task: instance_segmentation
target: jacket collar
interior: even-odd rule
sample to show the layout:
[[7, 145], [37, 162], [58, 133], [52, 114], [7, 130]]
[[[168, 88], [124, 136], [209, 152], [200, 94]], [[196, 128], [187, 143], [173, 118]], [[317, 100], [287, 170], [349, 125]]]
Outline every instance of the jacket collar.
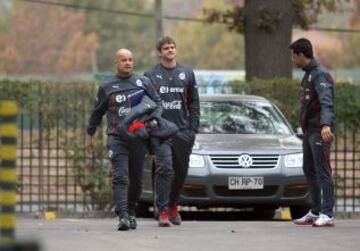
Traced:
[[310, 71], [314, 68], [318, 66], [319, 66], [319, 62], [315, 59], [313, 59], [307, 64], [309, 65], [307, 65], [303, 68], [302, 68], [305, 72], [309, 72]]

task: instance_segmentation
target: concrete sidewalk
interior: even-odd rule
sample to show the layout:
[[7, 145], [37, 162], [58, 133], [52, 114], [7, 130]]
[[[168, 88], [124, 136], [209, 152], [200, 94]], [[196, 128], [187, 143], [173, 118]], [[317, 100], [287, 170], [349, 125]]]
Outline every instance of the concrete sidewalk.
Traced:
[[140, 251], [144, 250], [169, 251], [209, 251], [214, 250], [218, 251], [239, 250], [273, 250], [280, 251], [297, 250], [305, 251], [314, 250], [318, 251], [359, 250], [360, 244], [360, 219], [346, 220], [336, 220], [336, 228], [314, 228], [310, 226], [298, 226], [289, 221], [186, 221], [180, 226], [172, 226], [168, 228], [159, 228], [153, 219], [139, 219], [139, 225], [137, 230], [122, 232], [116, 231], [116, 219], [105, 219], [58, 219], [50, 221], [31, 219], [18, 219], [17, 228], [17, 239], [22, 241], [29, 240], [37, 240], [41, 245], [43, 251], [111, 251], [132, 250]]

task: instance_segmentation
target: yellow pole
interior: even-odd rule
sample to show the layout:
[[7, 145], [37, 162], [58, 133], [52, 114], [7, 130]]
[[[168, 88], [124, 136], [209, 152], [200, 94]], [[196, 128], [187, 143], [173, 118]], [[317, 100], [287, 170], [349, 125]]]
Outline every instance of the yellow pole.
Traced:
[[4, 101], [0, 103], [0, 176], [0, 243], [3, 245], [15, 245], [15, 215], [16, 193], [16, 149], [17, 127], [17, 120], [18, 108], [16, 103], [12, 101]]

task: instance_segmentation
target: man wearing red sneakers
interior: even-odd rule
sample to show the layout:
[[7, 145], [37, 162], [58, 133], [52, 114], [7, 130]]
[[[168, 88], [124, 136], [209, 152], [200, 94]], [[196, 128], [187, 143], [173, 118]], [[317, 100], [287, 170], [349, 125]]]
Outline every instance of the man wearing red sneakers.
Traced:
[[163, 111], [162, 117], [178, 125], [179, 131], [169, 139], [157, 142], [157, 146], [154, 148], [157, 165], [155, 172], [155, 192], [156, 194], [155, 205], [159, 214], [159, 226], [164, 227], [170, 226], [170, 222], [175, 225], [181, 225], [181, 217], [178, 211], [177, 205], [182, 187], [186, 178], [189, 165], [189, 160], [196, 134], [198, 130], [200, 112], [198, 91], [193, 70], [177, 63], [176, 58], [176, 43], [171, 37], [163, 37], [157, 42], [156, 47], [160, 62], [144, 75], [149, 78], [162, 99]]
[[300, 115], [301, 125], [303, 132], [303, 169], [306, 177], [309, 184], [312, 201], [312, 208], [306, 215], [299, 219], [294, 220], [294, 223], [300, 225], [312, 225], [316, 227], [334, 226], [333, 212], [334, 202], [334, 188], [330, 163], [330, 148], [335, 127], [334, 100], [334, 83], [330, 74], [314, 59], [312, 45], [310, 41], [304, 38], [301, 38], [290, 45], [293, 63], [298, 67], [306, 71], [301, 84], [301, 111]]

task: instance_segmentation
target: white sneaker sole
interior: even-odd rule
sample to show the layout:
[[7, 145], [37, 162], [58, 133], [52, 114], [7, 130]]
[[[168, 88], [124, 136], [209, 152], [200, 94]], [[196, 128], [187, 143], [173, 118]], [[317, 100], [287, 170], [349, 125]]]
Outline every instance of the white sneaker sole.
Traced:
[[294, 224], [299, 225], [313, 225], [315, 221], [313, 220], [309, 221], [302, 222], [294, 221], [293, 222]]
[[335, 224], [333, 223], [328, 223], [326, 224], [321, 225], [315, 224], [311, 225], [314, 227], [335, 227]]

